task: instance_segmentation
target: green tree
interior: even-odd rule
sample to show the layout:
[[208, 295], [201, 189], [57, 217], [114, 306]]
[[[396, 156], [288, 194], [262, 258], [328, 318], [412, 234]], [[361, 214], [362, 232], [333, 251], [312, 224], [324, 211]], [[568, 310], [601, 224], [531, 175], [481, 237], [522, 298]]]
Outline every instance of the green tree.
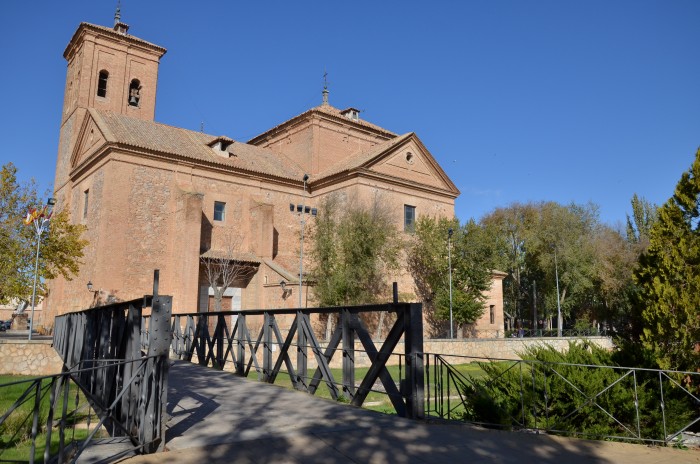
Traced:
[[628, 242], [640, 245], [642, 251], [648, 246], [651, 228], [656, 220], [658, 207], [642, 197], [640, 199], [635, 192], [631, 200], [632, 212], [632, 218], [627, 214], [626, 229]]
[[527, 253], [527, 245], [535, 229], [534, 225], [537, 217], [537, 206], [531, 203], [523, 204], [517, 202], [508, 206], [498, 208], [483, 218], [480, 222], [487, 230], [497, 250], [494, 254], [494, 267], [509, 274], [503, 281], [504, 301], [504, 309], [506, 313], [514, 318], [528, 317], [524, 313], [524, 303], [531, 300], [532, 279], [533, 275], [526, 259]]
[[595, 303], [596, 252], [595, 239], [601, 227], [597, 217], [597, 208], [592, 204], [582, 205], [572, 204], [565, 206], [554, 202], [515, 204], [496, 210], [482, 219], [481, 224], [489, 230], [489, 237], [498, 250], [495, 254], [495, 267], [507, 272], [509, 276], [504, 281], [504, 308], [507, 313], [521, 320], [529, 320], [533, 312], [533, 284], [536, 283], [538, 319], [551, 317], [557, 314], [557, 279], [559, 284], [559, 298], [563, 316], [570, 319], [589, 318]]
[[[40, 207], [42, 203], [39, 199], [33, 182], [20, 184], [17, 179], [17, 169], [11, 162], [0, 168], [0, 302], [6, 303], [13, 299], [27, 301], [31, 299], [34, 276], [35, 257], [37, 236], [33, 225], [25, 225], [23, 220], [31, 208]], [[45, 291], [44, 280], [61, 276], [69, 280], [78, 272], [86, 241], [80, 238], [85, 226], [70, 223], [67, 211], [53, 213], [48, 232], [42, 234], [38, 269], [37, 294], [42, 296]]]
[[583, 311], [589, 304], [589, 298], [594, 287], [595, 255], [592, 238], [598, 225], [596, 208], [593, 204], [585, 205], [573, 204], [566, 206], [553, 202], [545, 202], [538, 205], [538, 220], [533, 224], [534, 229], [530, 235], [528, 247], [528, 266], [533, 274], [532, 278], [537, 280], [538, 292], [543, 295], [537, 299], [544, 302], [551, 316], [557, 313], [557, 282], [559, 289], [558, 298], [563, 318], [575, 319], [581, 317]]
[[390, 288], [387, 280], [390, 273], [398, 269], [402, 241], [390, 210], [378, 195], [367, 205], [355, 199], [348, 199], [336, 194], [326, 196], [319, 206], [317, 220], [310, 230], [312, 266], [309, 275], [314, 282], [313, 293], [319, 306], [357, 305], [386, 301], [390, 294]]
[[[453, 320], [457, 326], [473, 324], [484, 312], [484, 293], [489, 289], [493, 263], [494, 247], [486, 229], [472, 220], [460, 226], [456, 219], [421, 217], [416, 223], [415, 234], [409, 247], [408, 256], [409, 269], [415, 281], [419, 296], [424, 302], [429, 315], [429, 321], [435, 325], [449, 321], [450, 305], [450, 258], [451, 253], [452, 279], [452, 306]], [[452, 240], [448, 240], [449, 228], [453, 230]], [[448, 255], [448, 245], [451, 241], [452, 247]]]
[[633, 323], [631, 319], [631, 297], [634, 291], [633, 273], [638, 257], [635, 246], [623, 237], [622, 233], [607, 226], [600, 226], [593, 237], [593, 244], [595, 256], [594, 273], [594, 290], [589, 301], [595, 319], [606, 321], [609, 328], [614, 330], [618, 335], [630, 336]]
[[699, 149], [691, 168], [681, 176], [673, 196], [658, 211], [658, 217], [651, 229], [648, 249], [640, 258], [634, 277], [639, 287], [637, 303], [644, 326], [641, 339], [644, 345], [654, 353], [660, 367], [667, 369], [696, 370], [700, 362], [700, 242], [698, 202], [700, 198], [700, 151]]

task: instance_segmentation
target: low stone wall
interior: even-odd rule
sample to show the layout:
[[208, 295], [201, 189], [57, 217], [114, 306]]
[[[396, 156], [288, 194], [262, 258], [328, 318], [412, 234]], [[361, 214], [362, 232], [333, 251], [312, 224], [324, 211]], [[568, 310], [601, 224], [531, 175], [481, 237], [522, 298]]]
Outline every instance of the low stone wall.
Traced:
[[[474, 339], [432, 339], [424, 340], [424, 352], [431, 354], [441, 354], [449, 363], [460, 364], [497, 359], [519, 360], [521, 355], [528, 347], [544, 345], [552, 346], [555, 350], [563, 352], [567, 350], [571, 341], [586, 341], [601, 348], [611, 350], [614, 346], [611, 337], [595, 336], [574, 338], [570, 337], [512, 338]], [[360, 341], [355, 341], [355, 367], [371, 367], [371, 362]], [[341, 368], [343, 358], [340, 346], [330, 362], [330, 368]], [[401, 355], [393, 354], [388, 361], [386, 365], [397, 365], [406, 362]], [[309, 348], [308, 355], [308, 368], [316, 368], [317, 364], [313, 353]], [[262, 345], [256, 356], [259, 366], [263, 364], [263, 350]], [[296, 367], [296, 349], [292, 348], [290, 352], [291, 361]], [[226, 362], [225, 370], [234, 371], [234, 366], [229, 357]], [[403, 339], [398, 344], [395, 353], [403, 353]], [[273, 344], [273, 363], [276, 359], [278, 347]], [[383, 341], [374, 341], [377, 350], [381, 349]], [[246, 357], [251, 354], [246, 346]], [[321, 343], [322, 349], [326, 347], [326, 343]], [[193, 362], [198, 358], [194, 355]]]
[[[424, 353], [441, 354], [451, 363], [466, 363], [494, 359], [508, 359], [519, 360], [521, 354], [530, 346], [548, 345], [559, 351], [567, 351], [570, 341], [585, 340], [592, 344], [605, 349], [613, 349], [614, 345], [610, 337], [593, 336], [576, 338], [567, 337], [557, 338], [550, 337], [534, 338], [505, 338], [483, 339], [432, 339], [424, 340]], [[355, 343], [355, 367], [368, 367], [372, 364], [359, 341]], [[331, 361], [331, 367], [336, 368], [342, 367], [342, 356], [337, 353]], [[387, 363], [389, 365], [399, 364], [400, 356], [392, 355]], [[395, 352], [403, 352], [403, 341], [400, 341]], [[309, 365], [315, 365], [315, 360], [312, 354], [309, 354]], [[375, 346], [380, 349], [383, 341], [375, 341]], [[464, 357], [461, 361], [458, 357]]]
[[[519, 360], [521, 355], [528, 347], [547, 345], [553, 347], [556, 351], [564, 352], [568, 349], [569, 343], [573, 341], [585, 341], [604, 349], [611, 350], [615, 347], [611, 337], [597, 336], [589, 336], [574, 338], [570, 337], [510, 338], [486, 339], [462, 339], [456, 340], [444, 339], [424, 340], [424, 352], [429, 353], [441, 354], [449, 356], [461, 356], [470, 357], [463, 362], [493, 359], [508, 359]], [[458, 361], [447, 359], [455, 364]]]
[[17, 375], [36, 376], [51, 375], [61, 373], [62, 367], [62, 361], [52, 346], [52, 340], [35, 340], [29, 341], [25, 339], [0, 339], [0, 374], [5, 375]]

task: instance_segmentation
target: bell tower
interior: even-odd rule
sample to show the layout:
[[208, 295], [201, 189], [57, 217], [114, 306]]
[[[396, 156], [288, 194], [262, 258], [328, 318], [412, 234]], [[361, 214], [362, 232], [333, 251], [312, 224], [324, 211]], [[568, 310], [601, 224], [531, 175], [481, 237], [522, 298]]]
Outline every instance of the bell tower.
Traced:
[[68, 62], [65, 95], [61, 122], [66, 122], [77, 108], [92, 108], [111, 111], [133, 117], [148, 120], [154, 120], [159, 59], [166, 53], [165, 49], [128, 34], [129, 25], [121, 22], [119, 9], [117, 9], [113, 28], [81, 23], [64, 52], [64, 57]]
[[128, 34], [129, 26], [121, 21], [120, 11], [117, 7], [113, 28], [84, 23], [80, 24], [70, 41], [63, 54], [68, 63], [60, 130], [59, 146], [54, 187], [56, 197], [61, 201], [61, 194], [69, 181], [70, 157], [82, 122], [88, 109], [105, 110], [131, 117], [146, 120], [153, 120], [155, 114], [156, 94], [159, 60], [166, 53], [166, 49]]

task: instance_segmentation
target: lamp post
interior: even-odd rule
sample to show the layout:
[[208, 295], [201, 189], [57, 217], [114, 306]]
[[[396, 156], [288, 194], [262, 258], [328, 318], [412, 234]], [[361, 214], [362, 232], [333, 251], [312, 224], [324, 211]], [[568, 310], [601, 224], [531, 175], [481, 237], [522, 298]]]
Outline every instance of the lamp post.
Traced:
[[303, 179], [303, 183], [304, 193], [302, 198], [301, 219], [301, 230], [300, 253], [300, 260], [299, 283], [299, 308], [302, 309], [302, 289], [303, 267], [303, 245], [304, 241], [305, 209], [305, 202], [307, 182], [309, 178], [308, 174], [304, 174]]
[[47, 201], [47, 205], [40, 209], [30, 210], [27, 215], [24, 221], [26, 225], [33, 224], [37, 235], [37, 240], [35, 264], [33, 286], [31, 315], [29, 327], [29, 334], [28, 339], [32, 341], [32, 336], [34, 321], [34, 313], [36, 301], [36, 291], [38, 272], [38, 266], [41, 237], [46, 230], [47, 232], [49, 225], [49, 221], [53, 211], [49, 211], [49, 207], [55, 205], [55, 199], [50, 197]]
[[561, 312], [560, 299], [559, 285], [558, 274], [558, 267], [557, 258], [556, 247], [554, 247], [555, 269], [556, 286], [557, 296], [557, 306], [558, 314], [557, 312], [558, 317], [557, 322], [557, 331], [558, 337], [562, 337], [562, 326], [561, 328], [562, 322]]
[[448, 232], [448, 256], [449, 278], [449, 305], [450, 327], [450, 339], [454, 339], [453, 332], [453, 318], [452, 295], [452, 281], [451, 258], [451, 238], [453, 234], [453, 229], [449, 227]]

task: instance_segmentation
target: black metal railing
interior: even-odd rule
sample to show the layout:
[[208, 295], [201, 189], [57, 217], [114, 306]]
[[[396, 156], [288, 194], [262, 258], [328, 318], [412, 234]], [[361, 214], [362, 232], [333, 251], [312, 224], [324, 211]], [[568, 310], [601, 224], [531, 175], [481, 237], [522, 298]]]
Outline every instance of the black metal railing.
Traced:
[[[228, 369], [241, 376], [248, 376], [253, 370], [261, 381], [273, 383], [281, 373], [288, 376], [294, 388], [314, 395], [323, 383], [332, 399], [345, 401], [361, 407], [371, 392], [380, 390], [386, 394], [397, 414], [404, 417], [421, 418], [424, 412], [423, 401], [422, 310], [421, 304], [393, 303], [389, 304], [351, 307], [229, 311], [210, 313], [173, 314], [171, 354], [179, 359], [194, 362], [219, 369]], [[362, 318], [381, 312], [395, 314], [395, 320], [381, 346], [376, 346]], [[328, 340], [321, 342], [310, 322], [312, 316], [333, 317], [336, 322]], [[361, 379], [355, 377], [355, 356], [365, 356], [370, 360], [368, 369]], [[387, 364], [391, 357], [401, 355], [401, 369], [398, 376], [390, 373]], [[342, 366], [339, 380], [330, 365], [342, 356]], [[144, 329], [142, 340], [143, 346], [149, 346], [150, 340]], [[292, 321], [283, 327], [277, 322], [281, 317]], [[149, 327], [148, 318], [144, 318], [143, 328]], [[402, 350], [398, 344], [403, 337]], [[356, 349], [356, 340], [362, 348]]]
[[[515, 430], [530, 430], [591, 438], [666, 444], [682, 444], [683, 433], [700, 425], [700, 399], [697, 386], [700, 382], [700, 373], [650, 369], [520, 360], [494, 359], [486, 363], [474, 357], [426, 353], [426, 415], [444, 419], [466, 421], [486, 426]], [[464, 368], [477, 365], [481, 368]]]
[[[142, 389], [139, 383], [152, 381], [141, 373], [148, 371], [148, 365], [159, 360], [152, 356], [127, 361], [119, 360], [95, 360], [82, 362], [69, 371], [59, 374], [15, 381], [0, 385], [0, 462], [74, 462], [94, 439], [109, 436], [129, 436], [130, 432], [127, 428], [139, 422], [138, 409], [119, 407], [128, 401], [129, 395]], [[147, 437], [141, 437], [141, 443], [125, 445], [121, 451], [110, 457], [115, 458], [141, 451]], [[100, 392], [109, 389], [115, 392], [110, 404], [103, 404], [98, 397]], [[82, 382], [87, 378], [92, 380], [87, 390]]]
[[[125, 437], [131, 442], [136, 453], [150, 453], [163, 450], [165, 445], [165, 433], [168, 367], [168, 354], [171, 340], [170, 323], [172, 297], [158, 295], [158, 270], [154, 275], [154, 295], [148, 295], [141, 299], [117, 303], [59, 316], [55, 319], [54, 346], [64, 363], [64, 372], [81, 390], [107, 432], [113, 437]], [[145, 312], [150, 312], [147, 333], [150, 342], [146, 351], [141, 348], [142, 320]]]

